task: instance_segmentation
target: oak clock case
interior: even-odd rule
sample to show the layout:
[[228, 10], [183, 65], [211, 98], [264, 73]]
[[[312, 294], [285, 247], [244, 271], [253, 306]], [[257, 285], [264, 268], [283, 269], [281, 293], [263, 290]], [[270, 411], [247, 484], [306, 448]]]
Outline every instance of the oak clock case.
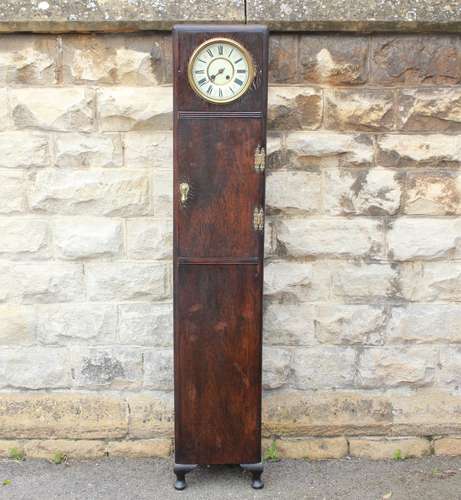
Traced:
[[252, 473], [252, 487], [262, 489], [261, 437], [262, 291], [263, 265], [268, 31], [262, 26], [195, 26], [181, 25], [173, 29], [174, 117], [174, 366], [175, 388], [175, 459], [176, 489], [186, 488], [185, 475], [198, 465], [237, 464]]

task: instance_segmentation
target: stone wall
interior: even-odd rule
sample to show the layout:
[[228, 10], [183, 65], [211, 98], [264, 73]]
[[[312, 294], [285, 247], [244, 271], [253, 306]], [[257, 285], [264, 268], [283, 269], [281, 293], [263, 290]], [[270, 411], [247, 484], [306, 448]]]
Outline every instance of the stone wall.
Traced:
[[[276, 441], [280, 456], [319, 458], [354, 456], [387, 457], [395, 455], [461, 454], [461, 136], [461, 35], [379, 34], [369, 35], [272, 33], [271, 42], [267, 194], [264, 351], [264, 444]], [[0, 457], [16, 446], [30, 456], [46, 457], [58, 450], [76, 458], [109, 455], [169, 455], [172, 445], [172, 312], [171, 299], [172, 131], [171, 46], [168, 32], [139, 32], [128, 34], [1, 35], [0, 48]]]

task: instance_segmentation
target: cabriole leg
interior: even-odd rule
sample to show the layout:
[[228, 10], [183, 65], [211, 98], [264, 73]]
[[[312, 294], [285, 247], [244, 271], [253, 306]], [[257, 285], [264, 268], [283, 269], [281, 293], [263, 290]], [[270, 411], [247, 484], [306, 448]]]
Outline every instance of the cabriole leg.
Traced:
[[183, 490], [187, 487], [186, 478], [185, 479], [186, 474], [190, 472], [195, 469], [198, 465], [186, 464], [174, 464], [174, 472], [176, 476], [176, 480], [174, 486], [176, 490]]
[[255, 489], [261, 489], [265, 486], [261, 478], [264, 469], [263, 462], [258, 463], [250, 464], [241, 464], [242, 469], [251, 472], [252, 476], [252, 481], [251, 486]]

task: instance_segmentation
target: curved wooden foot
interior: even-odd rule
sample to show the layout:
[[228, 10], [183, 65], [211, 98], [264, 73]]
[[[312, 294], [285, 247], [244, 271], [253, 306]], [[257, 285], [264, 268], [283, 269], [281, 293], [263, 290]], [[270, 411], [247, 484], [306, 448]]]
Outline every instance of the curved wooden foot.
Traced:
[[175, 489], [179, 491], [183, 490], [187, 487], [186, 478], [185, 479], [186, 474], [190, 472], [198, 466], [194, 464], [174, 464], [174, 472], [176, 476], [176, 480], [174, 485]]
[[264, 469], [263, 462], [251, 464], [241, 464], [242, 469], [252, 473], [252, 481], [251, 486], [255, 489], [261, 489], [265, 486], [261, 478]]

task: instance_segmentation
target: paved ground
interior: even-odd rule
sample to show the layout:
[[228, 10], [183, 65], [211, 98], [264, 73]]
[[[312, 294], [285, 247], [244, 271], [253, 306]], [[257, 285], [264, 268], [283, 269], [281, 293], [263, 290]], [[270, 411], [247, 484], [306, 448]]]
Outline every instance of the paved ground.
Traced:
[[[0, 498], [19, 500], [71, 500], [75, 499], [94, 500], [132, 500], [145, 499], [154, 500], [183, 499], [208, 500], [235, 499], [327, 499], [381, 500], [412, 499], [461, 500], [461, 458], [429, 458], [402, 461], [372, 461], [347, 459], [321, 462], [287, 461], [266, 464], [265, 489], [258, 491], [251, 490], [248, 476], [242, 473], [238, 467], [222, 466], [201, 469], [190, 473], [187, 490], [178, 493], [172, 489], [172, 464], [167, 460], [133, 459], [111, 459], [83, 462], [72, 461], [67, 464], [55, 465], [45, 461], [31, 460], [16, 462], [9, 460], [0, 460]], [[8, 484], [1, 486], [5, 479]]]

